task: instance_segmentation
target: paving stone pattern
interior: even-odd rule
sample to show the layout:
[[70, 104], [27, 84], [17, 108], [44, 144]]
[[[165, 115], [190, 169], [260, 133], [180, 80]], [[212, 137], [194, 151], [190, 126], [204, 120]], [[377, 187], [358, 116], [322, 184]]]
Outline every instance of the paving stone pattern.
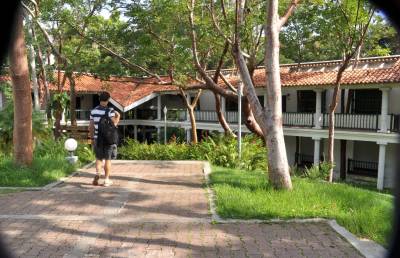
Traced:
[[16, 257], [139, 257], [286, 257], [362, 257], [355, 249], [324, 222], [304, 223], [279, 223], [251, 224], [247, 223], [215, 224], [211, 223], [201, 164], [139, 163], [119, 163], [115, 161], [112, 176], [115, 185], [110, 187], [92, 186], [91, 182], [94, 175], [94, 168], [87, 169], [68, 181], [48, 191], [31, 191], [0, 195], [0, 228], [6, 244]]

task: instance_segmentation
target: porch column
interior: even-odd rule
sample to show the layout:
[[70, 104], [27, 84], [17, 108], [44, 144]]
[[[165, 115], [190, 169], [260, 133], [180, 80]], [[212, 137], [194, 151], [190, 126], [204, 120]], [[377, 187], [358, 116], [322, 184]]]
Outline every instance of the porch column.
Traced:
[[379, 154], [378, 169], [377, 188], [377, 189], [382, 190], [384, 186], [384, 176], [385, 164], [385, 160], [386, 148], [387, 142], [377, 142], [378, 145], [379, 143]]
[[380, 128], [379, 132], [386, 133], [388, 132], [387, 121], [388, 110], [389, 94], [390, 88], [382, 88], [380, 89], [382, 92], [381, 111]]
[[[157, 120], [161, 120], [161, 95], [158, 95], [157, 98]], [[159, 129], [160, 128], [156, 129], [159, 130]]]
[[137, 140], [138, 140], [138, 136], [137, 138], [138, 134], [138, 126], [136, 125], [134, 125], [134, 139]]
[[321, 124], [322, 120], [321, 113], [321, 103], [322, 89], [316, 89], [318, 90], [314, 90], [316, 94], [316, 110], [314, 120], [314, 128], [317, 129], [321, 129]]
[[313, 160], [314, 166], [318, 166], [320, 162], [320, 144], [321, 138], [317, 137], [313, 137], [312, 139], [314, 140], [314, 162]]

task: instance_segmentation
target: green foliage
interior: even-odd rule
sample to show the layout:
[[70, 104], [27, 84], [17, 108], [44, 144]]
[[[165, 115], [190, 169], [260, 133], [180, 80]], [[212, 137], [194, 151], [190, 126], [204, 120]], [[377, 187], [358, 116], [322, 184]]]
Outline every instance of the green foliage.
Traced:
[[66, 176], [74, 171], [76, 167], [66, 162], [65, 158], [67, 154], [62, 143], [52, 140], [40, 140], [36, 145], [34, 152], [34, 157], [32, 166], [28, 167], [21, 167], [17, 166], [13, 163], [13, 159], [11, 155], [3, 155], [0, 159], [0, 186], [19, 186], [32, 187], [45, 185], [62, 177]]
[[79, 163], [75, 166], [68, 163], [65, 158], [68, 154], [64, 148], [64, 143], [65, 139], [61, 139], [58, 141], [50, 139], [43, 139], [37, 141], [34, 152], [34, 157], [32, 167], [21, 167], [14, 165], [12, 155], [0, 153], [0, 186], [24, 186], [29, 187], [42, 186], [66, 176], [75, 171], [77, 167], [92, 161], [95, 159], [94, 155], [90, 147], [86, 144], [79, 143], [76, 153], [79, 158]]
[[[0, 112], [0, 151], [7, 153], [11, 153], [12, 149], [14, 121], [14, 106], [12, 98], [8, 98], [6, 106]], [[51, 129], [44, 124], [45, 120], [43, 113], [38, 112], [33, 110], [32, 117], [32, 131], [34, 139], [35, 140], [45, 139], [51, 136]]]
[[91, 162], [95, 160], [95, 155], [90, 145], [82, 143], [78, 143], [78, 148], [77, 146], [76, 154], [78, 157], [81, 164], [86, 164]]
[[153, 144], [142, 144], [132, 139], [128, 139], [125, 145], [119, 148], [119, 154], [122, 159], [141, 160], [206, 160], [213, 164], [220, 166], [234, 168], [244, 168], [250, 170], [261, 169], [266, 170], [266, 157], [265, 148], [262, 144], [261, 140], [251, 135], [245, 136], [242, 143], [242, 159], [239, 161], [237, 146], [237, 139], [229, 136], [224, 136], [220, 134], [215, 134], [198, 143], [197, 145], [172, 142], [166, 145], [157, 143]]
[[387, 246], [387, 240], [392, 228], [393, 197], [389, 195], [348, 185], [343, 183], [330, 184], [325, 182], [296, 177], [292, 179], [293, 191], [283, 191], [275, 190], [269, 182], [263, 171], [247, 171], [213, 167], [211, 178], [212, 186], [216, 194], [217, 213], [224, 218], [247, 219], [269, 219], [278, 218], [282, 219], [303, 218], [321, 218], [336, 219], [338, 223], [357, 236], [370, 239]]
[[320, 179], [324, 180], [328, 177], [329, 173], [329, 171], [331, 168], [332, 167], [330, 163], [326, 162], [322, 162], [319, 166], [313, 166], [309, 168], [305, 168], [304, 172], [304, 176], [311, 179]]

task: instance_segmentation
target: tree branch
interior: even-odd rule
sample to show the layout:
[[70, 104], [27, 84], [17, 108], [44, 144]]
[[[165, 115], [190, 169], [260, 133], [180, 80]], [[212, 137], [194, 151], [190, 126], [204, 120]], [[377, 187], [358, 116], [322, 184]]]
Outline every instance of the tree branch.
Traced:
[[285, 12], [285, 14], [279, 19], [279, 23], [278, 28], [280, 31], [281, 29], [286, 23], [291, 15], [292, 15], [300, 1], [301, 0], [292, 0], [291, 4], [289, 6]]
[[128, 60], [111, 49], [101, 43], [97, 40], [91, 37], [86, 35], [70, 23], [66, 23], [75, 30], [78, 34], [87, 39], [95, 43], [103, 49], [107, 51], [109, 54], [118, 59], [126, 66], [131, 69], [138, 69], [142, 71], [159, 80], [160, 84], [167, 84], [169, 83], [163, 81], [157, 74], [151, 72], [145, 68], [139, 65], [133, 63]]

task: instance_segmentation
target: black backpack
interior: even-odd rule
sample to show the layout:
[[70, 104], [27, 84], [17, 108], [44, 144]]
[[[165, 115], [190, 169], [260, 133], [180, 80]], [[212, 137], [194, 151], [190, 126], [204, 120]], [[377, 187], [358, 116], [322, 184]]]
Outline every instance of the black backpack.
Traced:
[[110, 145], [117, 144], [119, 136], [118, 135], [118, 129], [114, 124], [109, 116], [110, 109], [107, 109], [104, 115], [100, 118], [98, 126], [98, 142], [104, 145]]

